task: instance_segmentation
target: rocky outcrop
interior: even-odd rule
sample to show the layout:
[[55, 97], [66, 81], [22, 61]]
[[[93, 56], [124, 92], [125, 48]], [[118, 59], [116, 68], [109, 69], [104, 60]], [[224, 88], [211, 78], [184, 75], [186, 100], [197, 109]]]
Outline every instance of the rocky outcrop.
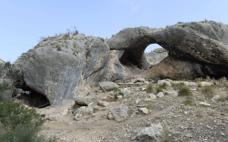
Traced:
[[[15, 65], [21, 69], [23, 73], [24, 88], [26, 88], [30, 91], [46, 96], [51, 104], [60, 104], [65, 99], [70, 99], [79, 93], [79, 89], [87, 85], [95, 84], [101, 81], [114, 81], [144, 75], [156, 78], [189, 79], [208, 76], [219, 77], [228, 75], [228, 26], [218, 23], [210, 21], [202, 21], [204, 22], [181, 23], [161, 29], [153, 29], [145, 27], [131, 28], [122, 30], [111, 38], [107, 40], [97, 37], [92, 37], [76, 33], [69, 33], [47, 38], [42, 41], [33, 49], [24, 54], [16, 61]], [[155, 42], [168, 51], [168, 56], [159, 63], [155, 65], [151, 65], [150, 61], [145, 54], [144, 51], [147, 46]]]
[[[169, 57], [175, 58], [180, 66], [176, 66], [176, 63], [174, 60], [168, 61], [172, 58], [167, 58], [165, 62], [165, 67], [167, 68], [161, 68], [162, 64], [152, 67], [152, 72], [159, 66], [160, 68], [154, 76], [170, 78], [177, 76], [184, 65], [182, 64], [188, 64], [192, 67], [191, 71], [194, 71], [192, 76], [188, 76], [190, 79], [195, 77], [202, 76], [212, 76], [216, 77], [227, 76], [228, 60], [228, 26], [223, 24], [210, 21], [204, 21], [202, 22], [180, 23], [173, 26], [169, 26], [164, 29], [152, 29], [144, 27], [132, 28], [124, 29], [114, 36], [108, 41], [111, 50], [122, 50], [124, 53], [120, 59], [121, 63], [127, 66], [136, 66], [142, 69], [147, 69], [149, 65], [145, 57], [144, 52], [145, 48], [150, 44], [156, 43], [166, 49], [169, 53]], [[170, 70], [165, 73], [160, 72], [160, 71], [172, 68], [174, 65], [176, 69], [172, 71]], [[187, 73], [191, 70], [186, 70], [187, 72], [182, 71], [182, 76]], [[194, 66], [194, 64], [200, 64], [200, 66]], [[172, 64], [166, 64], [168, 62], [172, 62]]]
[[75, 91], [84, 83], [95, 82], [102, 79], [105, 71], [109, 56], [109, 49], [102, 38], [90, 37], [81, 34], [73, 33], [71, 34], [59, 35], [59, 36], [47, 38], [40, 43], [33, 49], [29, 51], [20, 57], [16, 62], [17, 66], [20, 66], [24, 73], [24, 80], [27, 86], [33, 90], [42, 94], [46, 95], [52, 104], [58, 104], [64, 99], [71, 99]]

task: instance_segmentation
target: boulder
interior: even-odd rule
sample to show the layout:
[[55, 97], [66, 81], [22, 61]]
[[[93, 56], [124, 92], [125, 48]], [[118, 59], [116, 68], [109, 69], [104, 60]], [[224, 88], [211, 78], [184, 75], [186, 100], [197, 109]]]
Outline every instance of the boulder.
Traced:
[[159, 92], [156, 96], [159, 98], [161, 98], [165, 96], [163, 92]]
[[213, 86], [213, 82], [201, 81], [200, 83], [199, 81], [199, 86], [204, 87]]
[[149, 112], [149, 110], [145, 107], [140, 108], [138, 109], [140, 113], [141, 112], [143, 114], [148, 114]]
[[87, 117], [92, 115], [94, 112], [94, 108], [90, 106], [86, 107], [87, 106], [85, 106], [78, 108], [74, 113], [75, 117], [74, 115], [74, 119], [78, 121], [87, 116]]
[[168, 80], [158, 80], [157, 84], [160, 85], [170, 87], [172, 86], [171, 82]]
[[151, 124], [151, 126], [149, 127], [142, 128], [137, 134], [135, 139], [139, 142], [162, 142], [162, 139], [164, 138], [162, 138], [164, 134], [164, 131], [162, 126], [159, 122], [158, 124]]
[[109, 91], [119, 88], [119, 85], [113, 82], [109, 81], [102, 81], [104, 82], [100, 82], [99, 84], [101, 88], [102, 89], [106, 91]]
[[45, 39], [41, 42], [33, 49], [24, 54], [17, 60], [15, 64], [20, 67], [24, 74], [24, 80], [27, 86], [33, 90], [47, 96], [51, 104], [59, 104], [65, 99], [72, 99], [76, 90], [84, 83], [89, 83], [99, 81], [104, 74], [106, 65], [109, 55], [109, 49], [102, 38], [90, 37], [80, 34], [67, 34], [61, 35], [54, 37], [50, 37]]
[[148, 77], [151, 78], [161, 79], [165, 79], [167, 78], [176, 80], [181, 79], [191, 79], [196, 78], [201, 76], [205, 76], [203, 68], [205, 68], [201, 64], [194, 62], [180, 60], [176, 58], [170, 56], [161, 61], [160, 63], [153, 66], [148, 70]]
[[158, 48], [154, 50], [149, 53], [146, 54], [147, 61], [152, 65], [158, 64], [159, 63], [168, 56], [168, 53], [166, 49], [162, 48]]
[[109, 113], [108, 115], [108, 119], [114, 120], [120, 122], [126, 120], [128, 117], [128, 106], [124, 105], [121, 105], [121, 106], [113, 108], [111, 108]]

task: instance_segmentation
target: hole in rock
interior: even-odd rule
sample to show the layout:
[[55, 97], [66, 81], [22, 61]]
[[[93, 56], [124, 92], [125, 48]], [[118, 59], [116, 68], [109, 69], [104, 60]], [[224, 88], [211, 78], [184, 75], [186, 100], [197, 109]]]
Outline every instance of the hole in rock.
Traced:
[[124, 50], [122, 55], [120, 58], [120, 62], [124, 65], [131, 67], [136, 67], [140, 69], [148, 69], [150, 66], [160, 62], [166, 57], [168, 56], [168, 52], [163, 48], [159, 45], [154, 43], [150, 44], [142, 42], [138, 42], [138, 43]]
[[149, 45], [148, 45], [144, 51], [144, 53], [150, 53], [157, 49], [162, 48], [160, 45], [156, 44], [151, 44]]
[[25, 85], [21, 86], [19, 90], [22, 90], [20, 91], [19, 92], [19, 93], [12, 95], [17, 97], [17, 99], [24, 101], [22, 102], [30, 106], [39, 108], [43, 108], [49, 106], [50, 106], [50, 102], [48, 98], [44, 95], [32, 89], [26, 85], [24, 84]]
[[159, 63], [168, 56], [168, 51], [158, 44], [151, 44], [148, 46], [147, 47], [144, 52], [146, 56], [147, 60], [148, 61], [150, 65], [154, 65]]

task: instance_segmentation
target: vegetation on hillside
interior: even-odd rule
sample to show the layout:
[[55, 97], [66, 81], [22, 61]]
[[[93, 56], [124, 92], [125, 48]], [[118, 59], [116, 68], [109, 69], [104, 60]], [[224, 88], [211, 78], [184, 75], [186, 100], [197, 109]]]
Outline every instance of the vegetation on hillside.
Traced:
[[40, 115], [33, 109], [28, 108], [21, 104], [8, 101], [0, 101], [0, 142], [52, 142], [56, 141], [52, 139], [45, 140], [42, 136], [38, 135], [40, 128], [44, 121]]

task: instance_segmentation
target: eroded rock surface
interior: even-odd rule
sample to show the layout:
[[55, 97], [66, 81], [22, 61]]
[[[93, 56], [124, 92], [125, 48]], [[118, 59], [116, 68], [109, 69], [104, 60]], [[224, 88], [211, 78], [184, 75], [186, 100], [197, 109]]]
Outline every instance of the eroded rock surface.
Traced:
[[[150, 44], [156, 43], [160, 45], [164, 48], [169, 51], [169, 56], [166, 62], [171, 59], [173, 63], [169, 65], [165, 63], [165, 66], [176, 66], [172, 59], [175, 58], [179, 64], [182, 62], [180, 69], [183, 64], [188, 64], [194, 68], [189, 69], [197, 72], [193, 72], [193, 76], [188, 77], [193, 78], [196, 76], [214, 76], [216, 77], [227, 76], [228, 58], [228, 26], [223, 24], [210, 21], [204, 21], [202, 22], [180, 23], [173, 26], [169, 26], [163, 29], [152, 29], [144, 27], [132, 28], [125, 29], [121, 31], [110, 39], [108, 42], [111, 50], [123, 50], [124, 52], [122, 56], [120, 61], [124, 64], [128, 66], [138, 66], [139, 68], [146, 69], [148, 68], [148, 63], [145, 58], [144, 51], [146, 47]], [[156, 76], [169, 77], [173, 78], [173, 74], [177, 75], [180, 73], [176, 73], [175, 71], [168, 71], [171, 73], [157, 73]], [[194, 67], [194, 64], [199, 64], [201, 65], [200, 69]], [[187, 74], [188, 70], [186, 73], [182, 71], [183, 74]], [[157, 69], [157, 66], [153, 67]], [[178, 65], [176, 68], [178, 69]]]
[[154, 50], [149, 53], [146, 54], [146, 57], [148, 61], [151, 65], [154, 65], [159, 63], [165, 58], [169, 55], [168, 54], [167, 50], [166, 50], [163, 48], [158, 48]]
[[16, 63], [19, 67], [20, 66], [24, 73], [24, 80], [27, 86], [36, 91], [47, 96], [51, 103], [52, 104], [58, 104], [64, 99], [70, 99], [73, 97], [74, 91], [84, 83], [87, 83], [91, 81], [94, 82], [98, 81], [102, 79], [105, 71], [109, 56], [109, 49], [102, 38], [91, 37], [87, 37], [83, 35], [79, 34], [68, 34], [64, 35], [60, 35], [56, 37], [47, 38], [40, 43], [33, 49], [21, 56]]
[[[23, 80], [28, 88], [47, 97], [51, 104], [59, 104], [63, 100], [72, 98], [78, 94], [79, 87], [96, 84], [101, 81], [113, 81], [140, 76], [148, 76], [154, 78], [189, 79], [200, 77], [205, 77], [207, 76], [220, 77], [228, 75], [228, 26], [223, 24], [210, 21], [204, 21], [202, 22], [180, 23], [173, 26], [169, 26], [163, 29], [153, 29], [146, 27], [130, 28], [122, 30], [111, 38], [107, 40], [97, 37], [92, 37], [77, 33], [69, 33], [47, 38], [40, 42], [37, 46], [21, 56], [15, 63], [24, 73]], [[148, 61], [144, 51], [147, 46], [155, 42], [168, 51], [168, 57], [156, 65], [152, 65]]]

